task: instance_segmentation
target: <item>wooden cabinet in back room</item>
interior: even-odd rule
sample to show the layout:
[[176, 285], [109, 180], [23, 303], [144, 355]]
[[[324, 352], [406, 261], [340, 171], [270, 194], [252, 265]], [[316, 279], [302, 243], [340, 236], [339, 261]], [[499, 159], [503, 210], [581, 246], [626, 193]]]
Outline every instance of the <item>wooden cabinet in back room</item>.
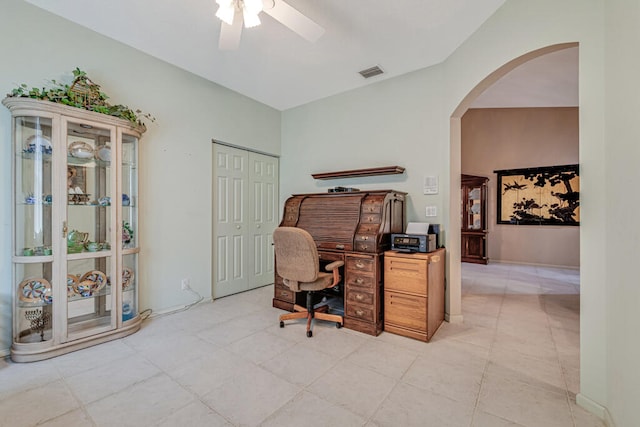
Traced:
[[488, 260], [487, 251], [487, 237], [488, 233], [487, 226], [487, 186], [488, 178], [480, 176], [465, 175], [463, 174], [461, 178], [461, 228], [461, 261], [474, 263], [487, 264]]

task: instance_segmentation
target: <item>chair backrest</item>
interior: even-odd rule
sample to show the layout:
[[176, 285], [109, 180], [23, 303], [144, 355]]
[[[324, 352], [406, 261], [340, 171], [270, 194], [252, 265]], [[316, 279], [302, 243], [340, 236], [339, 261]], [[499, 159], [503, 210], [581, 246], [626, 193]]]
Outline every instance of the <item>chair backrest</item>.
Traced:
[[276, 269], [278, 274], [285, 279], [300, 282], [312, 282], [317, 279], [319, 270], [319, 259], [316, 245], [311, 235], [303, 229], [295, 227], [277, 227], [273, 234], [273, 240], [276, 258]]

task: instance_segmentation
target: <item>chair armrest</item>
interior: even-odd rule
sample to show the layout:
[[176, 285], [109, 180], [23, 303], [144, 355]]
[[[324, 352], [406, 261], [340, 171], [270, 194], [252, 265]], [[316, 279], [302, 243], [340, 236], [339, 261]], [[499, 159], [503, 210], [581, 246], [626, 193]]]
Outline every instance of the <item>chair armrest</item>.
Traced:
[[329, 271], [333, 271], [335, 269], [344, 265], [344, 262], [342, 261], [335, 261], [325, 266], [325, 270], [331, 272]]
[[333, 287], [335, 286], [340, 282], [341, 278], [339, 274], [339, 267], [343, 266], [345, 262], [341, 261], [335, 261], [325, 266], [326, 271], [329, 271], [333, 273], [333, 283], [328, 287]]

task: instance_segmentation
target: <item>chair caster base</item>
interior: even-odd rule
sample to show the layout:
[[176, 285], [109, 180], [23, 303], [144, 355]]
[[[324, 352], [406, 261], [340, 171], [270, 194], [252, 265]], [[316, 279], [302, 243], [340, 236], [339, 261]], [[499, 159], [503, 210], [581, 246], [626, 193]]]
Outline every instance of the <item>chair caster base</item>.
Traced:
[[307, 337], [311, 338], [312, 336], [313, 335], [311, 330], [310, 330], [308, 331], [307, 332]]
[[285, 325], [283, 321], [280, 321], [280, 326], [279, 324], [280, 328], [284, 328]]
[[341, 329], [343, 327], [342, 323], [338, 322], [336, 322], [336, 327], [337, 329]]

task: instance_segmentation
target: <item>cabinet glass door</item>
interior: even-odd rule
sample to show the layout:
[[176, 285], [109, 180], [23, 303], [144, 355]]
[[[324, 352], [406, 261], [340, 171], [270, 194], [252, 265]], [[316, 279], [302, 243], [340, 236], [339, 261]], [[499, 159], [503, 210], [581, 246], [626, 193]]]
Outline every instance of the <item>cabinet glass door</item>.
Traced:
[[52, 306], [53, 300], [52, 287], [54, 279], [52, 265], [52, 206], [54, 202], [52, 195], [53, 148], [51, 139], [52, 119], [40, 117], [15, 117], [14, 171], [15, 192], [14, 201], [14, 218], [16, 227], [14, 233], [14, 266], [16, 314], [14, 320], [14, 341], [20, 343], [47, 341], [52, 339]]
[[138, 140], [135, 136], [122, 134], [121, 180], [122, 200], [122, 240], [123, 254], [121, 267], [122, 287], [122, 321], [125, 322], [136, 317], [138, 313], [138, 256], [139, 248], [138, 225]]
[[116, 183], [112, 165], [111, 141], [115, 139], [115, 129], [91, 123], [79, 123], [68, 121], [66, 125], [67, 169], [66, 243], [67, 257], [67, 338], [71, 340], [115, 328], [114, 294], [111, 283], [116, 271], [112, 256], [116, 226], [113, 207], [116, 203], [115, 194]]
[[471, 187], [468, 194], [467, 219], [467, 226], [469, 230], [482, 230], [483, 226], [482, 221], [482, 187], [478, 186], [479, 187]]

